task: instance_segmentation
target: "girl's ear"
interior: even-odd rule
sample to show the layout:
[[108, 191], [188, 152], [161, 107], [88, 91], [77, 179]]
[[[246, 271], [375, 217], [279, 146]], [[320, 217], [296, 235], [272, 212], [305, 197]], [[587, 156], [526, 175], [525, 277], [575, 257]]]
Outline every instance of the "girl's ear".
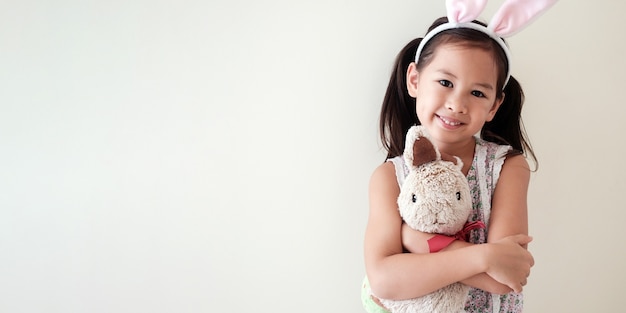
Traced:
[[505, 94], [506, 93], [502, 92], [502, 96], [500, 98], [496, 98], [496, 99], [491, 109], [489, 110], [488, 115], [486, 121], [488, 122], [492, 121], [499, 108], [503, 102], [505, 98]]
[[414, 98], [416, 98], [417, 92], [417, 88], [419, 80], [419, 73], [417, 70], [415, 62], [411, 62], [409, 66], [406, 74], [406, 78], [407, 90], [410, 96]]

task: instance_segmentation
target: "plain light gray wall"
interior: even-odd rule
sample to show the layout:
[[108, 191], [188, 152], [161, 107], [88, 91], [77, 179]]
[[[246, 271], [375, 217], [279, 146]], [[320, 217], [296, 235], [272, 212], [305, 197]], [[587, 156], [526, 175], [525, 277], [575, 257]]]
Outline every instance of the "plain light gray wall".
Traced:
[[[362, 312], [358, 290], [363, 276], [362, 243], [367, 214], [367, 187], [369, 175], [384, 157], [377, 140], [377, 115], [395, 55], [407, 41], [422, 34], [433, 19], [444, 14], [444, 2], [432, 1], [49, 1], [0, 1], [0, 312]], [[624, 140], [626, 106], [623, 99], [626, 48], [621, 15], [626, 9], [624, 1], [562, 1], [529, 28], [509, 40], [513, 53], [513, 71], [526, 90], [525, 122], [541, 165], [532, 178], [530, 194], [530, 229], [536, 240], [530, 245], [537, 262], [526, 290], [526, 312], [621, 312], [622, 283], [626, 278], [624, 242], [626, 235]], [[499, 3], [491, 2], [483, 17], [487, 21]]]

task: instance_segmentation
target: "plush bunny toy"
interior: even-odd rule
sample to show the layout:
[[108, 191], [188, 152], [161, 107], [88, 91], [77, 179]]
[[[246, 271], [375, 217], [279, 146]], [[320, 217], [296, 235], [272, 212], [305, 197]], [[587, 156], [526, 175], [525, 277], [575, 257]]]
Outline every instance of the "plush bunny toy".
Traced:
[[[403, 158], [409, 171], [401, 188], [398, 200], [399, 211], [405, 223], [413, 229], [428, 233], [440, 234], [450, 236], [457, 236], [464, 228], [472, 209], [472, 204], [468, 182], [462, 171], [463, 164], [459, 157], [452, 157], [441, 153], [425, 135], [421, 126], [414, 126], [408, 130]], [[380, 299], [381, 303], [393, 313], [407, 312], [462, 312], [470, 287], [460, 283], [453, 283], [430, 294], [417, 298], [405, 300], [392, 300]], [[434, 252], [431, 245], [431, 252]]]

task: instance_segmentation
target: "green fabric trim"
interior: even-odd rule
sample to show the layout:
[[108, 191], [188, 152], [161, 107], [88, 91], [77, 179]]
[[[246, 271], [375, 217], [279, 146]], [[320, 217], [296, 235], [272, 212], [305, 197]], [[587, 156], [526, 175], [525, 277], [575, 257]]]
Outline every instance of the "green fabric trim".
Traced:
[[361, 293], [361, 297], [362, 303], [364, 308], [367, 313], [391, 313], [385, 309], [377, 304], [370, 296], [370, 288], [368, 280], [366, 276], [363, 281]]

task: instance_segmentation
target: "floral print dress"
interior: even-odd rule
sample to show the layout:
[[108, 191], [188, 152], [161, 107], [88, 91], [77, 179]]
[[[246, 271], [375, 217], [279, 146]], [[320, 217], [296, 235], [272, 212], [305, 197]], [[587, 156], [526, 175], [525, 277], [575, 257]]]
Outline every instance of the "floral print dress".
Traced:
[[[491, 211], [491, 199], [500, 174], [501, 169], [507, 154], [512, 147], [493, 143], [477, 138], [477, 143], [472, 164], [467, 176], [468, 181], [472, 197], [473, 209], [468, 221], [482, 221], [487, 225], [487, 229], [476, 229], [471, 231], [469, 241], [477, 244], [487, 242], [489, 219]], [[492, 294], [481, 289], [471, 288], [465, 308], [465, 312], [480, 313], [487, 312], [510, 313], [515, 313], [522, 312], [523, 306], [523, 295], [520, 293], [511, 293], [503, 295]]]

